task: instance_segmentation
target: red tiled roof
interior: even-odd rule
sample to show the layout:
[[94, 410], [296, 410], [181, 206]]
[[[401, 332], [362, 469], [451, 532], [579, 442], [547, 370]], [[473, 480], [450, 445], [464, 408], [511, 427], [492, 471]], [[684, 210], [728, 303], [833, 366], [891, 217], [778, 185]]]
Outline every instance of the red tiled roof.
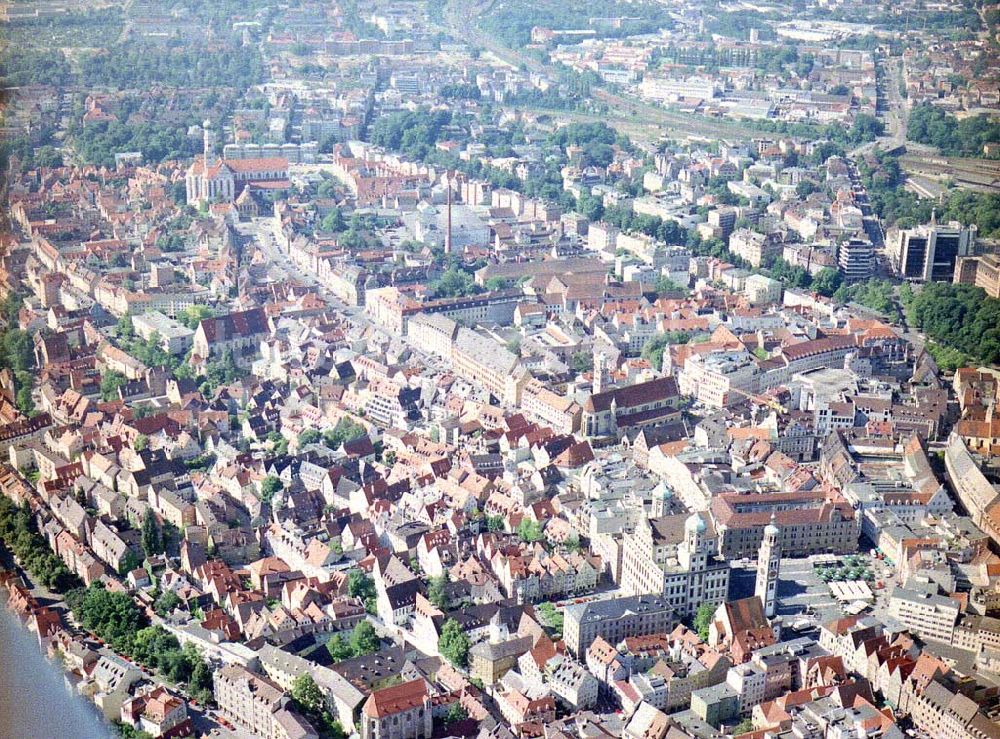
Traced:
[[363, 710], [366, 716], [373, 718], [379, 718], [399, 713], [425, 705], [428, 697], [426, 685], [422, 679], [417, 679], [412, 681], [373, 692], [365, 703]]

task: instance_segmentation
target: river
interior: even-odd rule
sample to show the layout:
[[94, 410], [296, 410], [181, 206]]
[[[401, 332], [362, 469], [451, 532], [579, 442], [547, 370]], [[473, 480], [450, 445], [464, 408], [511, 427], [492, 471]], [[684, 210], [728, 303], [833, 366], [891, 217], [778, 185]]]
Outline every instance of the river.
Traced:
[[109, 739], [114, 735], [110, 728], [98, 718], [97, 710], [85, 697], [70, 695], [65, 685], [62, 672], [44, 657], [33, 634], [8, 611], [5, 604], [6, 594], [0, 591], [0, 737], [16, 737], [20, 739], [50, 739], [54, 737], [72, 737], [76, 739]]

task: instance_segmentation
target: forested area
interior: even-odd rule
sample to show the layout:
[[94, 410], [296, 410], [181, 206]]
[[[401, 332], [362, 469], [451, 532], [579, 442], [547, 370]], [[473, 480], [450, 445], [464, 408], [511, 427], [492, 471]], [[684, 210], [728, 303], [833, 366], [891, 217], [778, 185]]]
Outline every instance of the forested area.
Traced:
[[951, 192], [943, 203], [921, 198], [903, 187], [904, 176], [897, 157], [884, 153], [878, 153], [873, 164], [863, 160], [859, 163], [859, 171], [875, 213], [885, 221], [885, 225], [907, 228], [930, 221], [932, 211], [936, 211], [937, 220], [943, 222], [954, 220], [966, 225], [978, 225], [980, 238], [994, 238], [1000, 236], [1000, 194], [958, 189]]
[[987, 296], [984, 290], [975, 286], [946, 283], [930, 283], [905, 301], [906, 315], [910, 324], [925, 333], [931, 339], [943, 346], [956, 350], [969, 358], [991, 364], [1000, 363], [1000, 301]]
[[124, 26], [124, 16], [121, 7], [95, 8], [91, 7], [85, 10], [64, 12], [59, 14], [41, 15], [37, 17], [20, 17], [6, 24], [8, 37], [17, 41], [16, 46], [23, 48], [40, 44], [50, 48], [98, 48], [107, 46], [115, 42], [121, 34]]
[[[488, 179], [495, 187], [512, 189], [533, 197], [539, 197], [557, 202], [568, 210], [576, 209], [577, 203], [572, 194], [563, 190], [561, 169], [568, 161], [565, 150], [568, 144], [580, 147], [579, 162], [582, 166], [607, 166], [613, 158], [613, 146], [631, 149], [630, 140], [603, 123], [573, 123], [554, 132], [546, 142], [547, 154], [545, 166], [533, 169], [524, 181], [512, 172], [484, 165], [477, 159], [467, 161], [435, 148], [437, 142], [450, 138], [465, 141], [468, 137], [466, 123], [453, 118], [448, 111], [421, 110], [396, 113], [378, 119], [369, 129], [368, 140], [377, 145], [417, 160], [462, 172], [468, 176]], [[492, 156], [513, 156], [513, 146], [525, 142], [520, 130], [515, 127], [485, 142]]]
[[128, 593], [107, 591], [103, 583], [95, 582], [89, 588], [70, 591], [66, 596], [66, 601], [77, 621], [85, 628], [117, 651], [131, 657], [148, 669], [155, 670], [172, 683], [185, 686], [190, 695], [201, 702], [209, 702], [212, 698], [212, 675], [210, 669], [192, 644], [181, 647], [176, 637], [160, 626], [148, 626], [145, 617]]
[[765, 131], [814, 140], [824, 140], [846, 147], [873, 141], [884, 133], [884, 124], [868, 114], [859, 114], [849, 127], [837, 122], [833, 122], [823, 125], [799, 122], [791, 122], [783, 120], [758, 120], [749, 122], [753, 127]]
[[490, 13], [481, 17], [480, 23], [482, 30], [502, 43], [513, 48], [520, 48], [530, 43], [532, 28], [536, 26], [559, 30], [581, 30], [591, 28], [589, 21], [593, 16], [638, 18], [635, 22], [625, 24], [623, 28], [601, 30], [601, 35], [606, 36], [628, 35], [653, 32], [660, 28], [669, 26], [670, 22], [661, 5], [645, 0], [630, 2], [623, 0], [606, 0], [598, 7], [589, 0], [512, 0], [502, 4], [495, 4]]
[[138, 151], [142, 153], [146, 161], [155, 162], [187, 158], [201, 151], [200, 139], [186, 137], [187, 125], [178, 125], [156, 122], [129, 125], [114, 121], [74, 125], [70, 130], [77, 153], [85, 162], [110, 167], [115, 165], [114, 153], [125, 151]]
[[10, 45], [0, 55], [0, 83], [4, 88], [39, 84], [57, 86], [65, 85], [71, 77], [72, 69], [65, 55], [62, 51], [32, 49], [27, 47]]
[[32, 338], [28, 332], [17, 328], [17, 314], [21, 305], [21, 298], [11, 292], [0, 303], [0, 370], [7, 369], [12, 373], [14, 381], [15, 405], [23, 414], [30, 415], [35, 411], [31, 391], [34, 381], [33, 370], [35, 366], [34, 346]]
[[937, 147], [943, 155], [965, 157], [982, 157], [984, 153], [983, 148], [986, 143], [1000, 143], [1000, 123], [993, 120], [985, 114], [961, 119], [929, 103], [924, 103], [914, 107], [910, 115], [907, 134], [910, 141]]
[[39, 583], [56, 592], [63, 592], [79, 584], [78, 578], [69, 570], [61, 559], [51, 551], [44, 537], [38, 532], [34, 517], [27, 507], [20, 508], [5, 496], [0, 496], [0, 538], [13, 553], [21, 564]]
[[253, 47], [235, 46], [217, 51], [190, 45], [161, 48], [137, 44], [117, 45], [90, 57], [81, 62], [81, 75], [83, 83], [88, 86], [105, 85], [121, 89], [161, 85], [196, 88], [215, 87], [232, 87], [243, 89], [262, 80], [263, 64], [258, 50]]

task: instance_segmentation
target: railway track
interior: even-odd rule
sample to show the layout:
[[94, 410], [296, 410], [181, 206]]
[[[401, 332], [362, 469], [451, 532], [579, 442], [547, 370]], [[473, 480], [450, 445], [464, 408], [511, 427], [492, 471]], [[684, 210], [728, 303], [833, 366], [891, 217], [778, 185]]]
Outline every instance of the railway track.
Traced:
[[960, 183], [965, 183], [1000, 190], [1000, 162], [991, 160], [951, 158], [930, 156], [926, 157], [918, 157], [906, 155], [900, 158], [900, 166], [909, 174], [923, 174], [931, 176], [947, 176]]

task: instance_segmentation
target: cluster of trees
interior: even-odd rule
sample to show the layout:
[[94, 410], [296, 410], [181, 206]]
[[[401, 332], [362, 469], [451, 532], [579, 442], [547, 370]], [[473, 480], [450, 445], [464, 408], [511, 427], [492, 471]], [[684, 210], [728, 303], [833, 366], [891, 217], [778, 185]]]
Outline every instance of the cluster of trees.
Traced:
[[624, 232], [633, 233], [642, 233], [668, 244], [685, 244], [688, 240], [688, 231], [675, 222], [644, 214], [637, 214], [630, 208], [622, 206], [612, 206], [603, 211], [603, 220], [615, 226]]
[[143, 340], [135, 334], [131, 316], [125, 316], [119, 320], [115, 330], [115, 335], [121, 348], [129, 354], [147, 366], [154, 368], [165, 367], [171, 370], [177, 369], [181, 362], [181, 358], [164, 350], [161, 344], [162, 338], [158, 332], [153, 332], [148, 339]]
[[219, 360], [212, 361], [207, 364], [202, 374], [196, 376], [195, 371], [189, 361], [190, 353], [186, 359], [174, 367], [174, 374], [177, 379], [195, 380], [199, 382], [199, 390], [205, 397], [212, 397], [218, 387], [237, 381], [243, 374], [235, 360], [235, 356], [231, 350], [226, 350]]
[[78, 622], [86, 629], [108, 644], [116, 651], [129, 656], [148, 668], [158, 670], [162, 676], [174, 683], [185, 685], [189, 694], [201, 702], [209, 702], [212, 698], [212, 677], [210, 669], [193, 646], [182, 648], [176, 638], [160, 626], [148, 626], [142, 613], [127, 593], [108, 591], [101, 582], [94, 582], [89, 588], [70, 591], [66, 596], [66, 601]]
[[274, 496], [283, 489], [283, 484], [280, 478], [274, 475], [269, 475], [262, 481], [261, 488], [261, 497], [260, 499], [263, 504], [270, 504]]
[[850, 127], [835, 122], [824, 125], [780, 120], [761, 120], [750, 123], [756, 128], [770, 132], [815, 140], [824, 139], [842, 146], [852, 146], [872, 141], [883, 135], [885, 125], [869, 114], [858, 114]]
[[646, 342], [641, 351], [641, 357], [648, 360], [658, 372], [662, 369], [663, 361], [663, 355], [669, 345], [685, 344], [689, 342], [691, 338], [689, 334], [682, 332], [675, 332], [671, 331], [656, 336]]
[[20, 299], [11, 293], [0, 305], [0, 318], [5, 326], [0, 333], [0, 369], [9, 369], [13, 375], [16, 407], [22, 414], [31, 415], [34, 411], [34, 403], [32, 397], [34, 378], [33, 370], [35, 366], [34, 346], [31, 334], [17, 328], [16, 318], [21, 304]]
[[146, 625], [144, 617], [130, 596], [124, 592], [113, 592], [106, 589], [103, 583], [96, 582], [86, 589], [75, 590], [66, 594], [66, 601], [78, 622], [86, 629], [117, 651], [130, 655], [132, 654], [136, 634]]
[[338, 450], [345, 443], [358, 439], [367, 435], [366, 428], [348, 416], [343, 416], [332, 429], [329, 429], [322, 433], [314, 429], [309, 429], [300, 434], [299, 439], [300, 445], [312, 444], [322, 441], [329, 449]]
[[439, 642], [439, 650], [442, 656], [455, 666], [461, 668], [468, 667], [468, 657], [470, 642], [468, 635], [457, 621], [449, 618], [443, 625]]
[[[480, 22], [482, 30], [502, 43], [512, 48], [522, 48], [530, 43], [532, 28], [536, 26], [555, 29], [586, 29], [590, 27], [589, 20], [596, 13], [593, 4], [587, 0], [516, 0], [496, 6], [490, 13], [482, 15]], [[619, 29], [602, 29], [601, 34], [605, 36], [615, 36], [654, 32], [670, 23], [656, 3], [643, 0], [632, 2], [625, 0], [606, 0], [601, 5], [601, 15], [608, 17], [627, 17], [637, 19]]]
[[892, 282], [874, 279], [863, 282], [840, 286], [833, 294], [834, 299], [843, 303], [855, 302], [879, 313], [886, 314], [893, 314], [896, 310], [896, 305], [894, 297], [895, 288]]
[[101, 166], [113, 167], [115, 163], [115, 153], [125, 151], [140, 151], [147, 162], [159, 162], [190, 157], [200, 151], [200, 142], [193, 138], [187, 138], [187, 125], [153, 121], [136, 124], [127, 124], [116, 121], [101, 121], [71, 126], [69, 130], [77, 153], [85, 162]]
[[154, 602], [154, 610], [161, 618], [165, 618], [184, 602], [175, 592], [167, 590], [158, 595]]
[[1000, 194], [994, 193], [986, 193], [961, 189], [952, 192], [945, 204], [943, 209], [938, 208], [938, 219], [946, 221], [954, 220], [967, 225], [974, 224], [978, 226], [980, 238], [995, 238], [1000, 237]]
[[520, 523], [517, 529], [518, 536], [526, 543], [531, 543], [541, 541], [544, 537], [542, 524], [538, 521], [524, 518]]
[[367, 620], [362, 620], [353, 629], [349, 638], [345, 639], [342, 634], [335, 634], [327, 643], [326, 647], [332, 659], [336, 662], [373, 653], [379, 649], [380, 641], [374, 628]]
[[819, 273], [812, 278], [811, 288], [816, 292], [827, 297], [833, 297], [836, 292], [842, 285], [842, 277], [840, 273], [837, 269], [827, 267], [822, 269]]
[[[984, 290], [975, 286], [946, 283], [929, 283], [906, 302], [906, 315], [910, 324], [919, 329], [944, 348], [952, 351], [949, 358], [957, 361], [964, 358], [973, 358], [985, 363], [994, 364], [1000, 362], [1000, 301], [987, 296]], [[953, 351], [959, 352], [966, 357], [955, 355]]]
[[119, 398], [119, 389], [127, 384], [127, 379], [125, 375], [115, 370], [108, 370], [101, 376], [100, 389], [100, 394], [102, 399], [106, 402], [113, 402]]
[[189, 695], [202, 704], [210, 702], [213, 698], [213, 683], [211, 670], [202, 658], [193, 644], [187, 644], [182, 648], [176, 637], [160, 626], [150, 626], [137, 631], [133, 640], [131, 656], [141, 664], [156, 670], [168, 680], [176, 684], [185, 685]]
[[581, 123], [571, 123], [556, 130], [547, 138], [551, 144], [561, 147], [568, 145], [583, 146], [596, 144], [617, 145], [626, 149], [631, 149], [632, 145], [629, 139], [604, 122], [583, 122]]
[[450, 605], [447, 589], [449, 581], [448, 571], [446, 570], [439, 576], [430, 577], [428, 583], [427, 597], [430, 602], [442, 611], [447, 611]]
[[57, 167], [63, 164], [62, 154], [53, 145], [54, 141], [53, 137], [54, 129], [47, 122], [43, 121], [29, 132], [22, 132], [6, 136], [0, 143], [0, 168], [6, 170], [10, 165], [10, 160], [16, 157], [19, 165], [19, 171], [26, 172], [37, 167]]
[[482, 288], [476, 284], [474, 279], [467, 271], [453, 266], [446, 271], [437, 279], [432, 282], [429, 286], [435, 297], [442, 298], [470, 296], [482, 292]]
[[177, 315], [177, 321], [192, 330], [196, 330], [198, 326], [203, 319], [214, 317], [215, 313], [212, 309], [204, 305], [193, 305]]
[[0, 82], [5, 88], [38, 84], [61, 87], [67, 84], [71, 76], [71, 67], [63, 51], [34, 49], [14, 44], [7, 46], [0, 58]]
[[710, 636], [709, 632], [711, 623], [716, 609], [712, 604], [704, 603], [699, 606], [696, 612], [693, 622], [693, 628], [698, 634], [703, 641], [707, 642]]
[[868, 194], [873, 210], [889, 225], [897, 225], [902, 228], [925, 222], [931, 217], [932, 202], [919, 199], [914, 193], [902, 187], [903, 174], [897, 158], [878, 151], [873, 162], [863, 159], [859, 161], [859, 172]]
[[360, 570], [354, 570], [349, 574], [348, 583], [348, 591], [349, 595], [360, 599], [369, 613], [374, 613], [376, 610], [376, 600], [377, 596], [374, 583], [371, 577], [366, 573]]
[[291, 694], [292, 700], [295, 706], [310, 722], [319, 732], [322, 739], [345, 739], [347, 735], [340, 724], [333, 717], [326, 707], [326, 700], [322, 691], [318, 686], [310, 673], [303, 673], [295, 678], [292, 685]]
[[183, 88], [231, 87], [243, 90], [261, 81], [264, 66], [258, 50], [252, 45], [216, 50], [183, 44], [159, 48], [143, 44], [124, 44], [84, 59], [81, 64], [82, 81], [87, 87], [109, 86], [121, 89], [146, 88], [157, 84]]
[[438, 141], [444, 128], [451, 123], [451, 112], [446, 110], [430, 111], [423, 109], [417, 111], [396, 113], [381, 117], [371, 127], [369, 137], [372, 143], [393, 151], [398, 151], [409, 157], [416, 159], [423, 159], [427, 153]]
[[154, 739], [151, 734], [145, 731], [137, 729], [130, 725], [120, 721], [113, 721], [112, 723], [115, 731], [115, 735], [121, 739]]
[[481, 93], [477, 85], [470, 83], [454, 83], [443, 86], [440, 90], [441, 97], [452, 99], [477, 100], [481, 99]]
[[51, 49], [70, 47], [80, 47], [99, 48], [113, 43], [121, 33], [124, 19], [121, 7], [97, 8], [90, 7], [83, 11], [71, 11], [58, 14], [41, 15], [37, 17], [23, 17], [7, 23], [8, 38], [14, 41], [13, 47], [29, 47], [37, 42]]
[[678, 297], [678, 295], [682, 297], [687, 295], [689, 291], [685, 285], [679, 285], [668, 277], [661, 277], [656, 280], [654, 287], [658, 295]]
[[983, 155], [983, 145], [1000, 142], [1000, 124], [984, 114], [959, 120], [956, 116], [928, 103], [923, 103], [914, 107], [910, 115], [907, 133], [909, 140], [939, 148], [942, 154], [953, 156], [975, 157]]
[[556, 640], [561, 639], [563, 634], [564, 620], [563, 613], [557, 609], [553, 603], [546, 602], [539, 605], [536, 609], [544, 627], [548, 630], [550, 637]]
[[147, 557], [151, 557], [164, 552], [165, 548], [164, 538], [155, 516], [150, 509], [144, 515], [141, 527], [141, 536], [140, 541], [144, 552]]
[[45, 539], [38, 531], [30, 510], [27, 506], [20, 508], [5, 497], [0, 497], [0, 538], [13, 553], [24, 568], [39, 582], [55, 592], [63, 592], [78, 585], [80, 581], [66, 566], [62, 560], [51, 551]]
[[904, 177], [897, 157], [879, 152], [874, 165], [862, 160], [859, 165], [859, 170], [873, 209], [887, 224], [905, 228], [930, 221], [932, 210], [936, 208], [939, 222], [955, 220], [966, 225], [977, 224], [981, 238], [995, 238], [1000, 236], [1000, 194], [957, 189], [951, 192], [943, 204], [919, 198], [913, 193], [901, 187]]
[[589, 90], [579, 86], [570, 94], [564, 94], [561, 88], [554, 86], [550, 87], [543, 91], [533, 87], [522, 90], [507, 99], [509, 104], [521, 107], [555, 110], [575, 110], [583, 107], [583, 102], [588, 96]]
[[768, 276], [781, 282], [788, 287], [795, 288], [801, 288], [810, 287], [812, 280], [810, 273], [802, 267], [792, 265], [779, 256], [769, 263], [766, 269], [760, 271]]

